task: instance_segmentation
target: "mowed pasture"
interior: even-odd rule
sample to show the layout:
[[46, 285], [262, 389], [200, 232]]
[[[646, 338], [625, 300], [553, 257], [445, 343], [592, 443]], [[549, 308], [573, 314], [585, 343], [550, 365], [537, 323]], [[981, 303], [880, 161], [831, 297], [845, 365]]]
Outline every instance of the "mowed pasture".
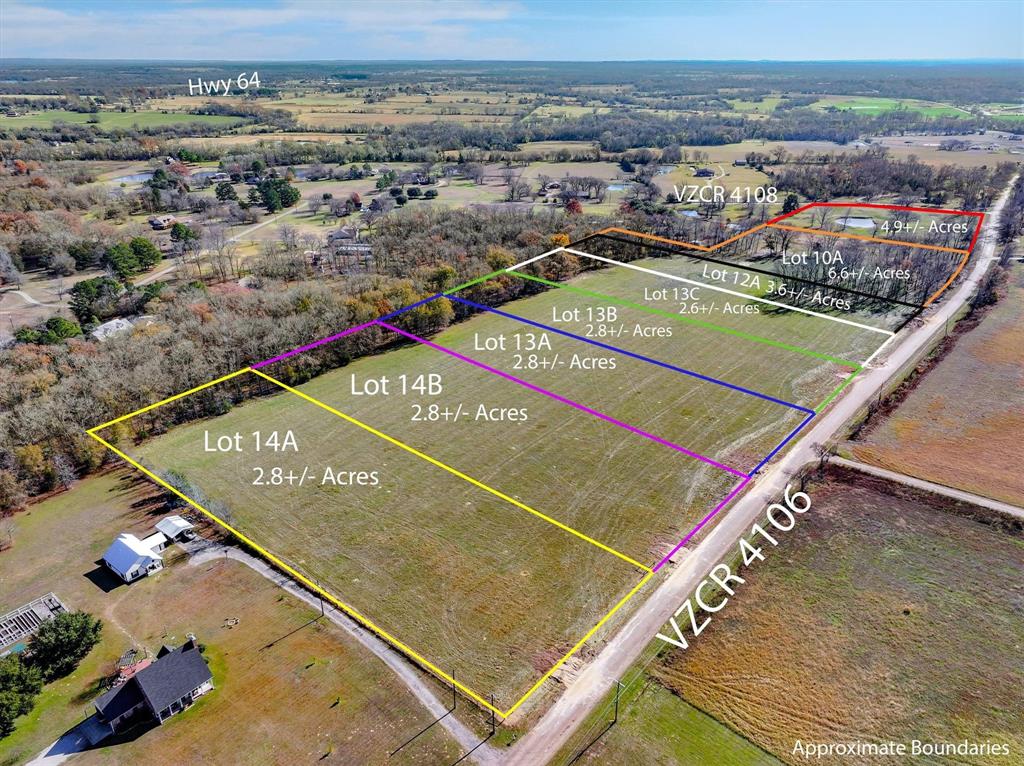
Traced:
[[[896, 741], [1007, 743], [1012, 756], [971, 757], [971, 764], [998, 764], [1016, 760], [1024, 747], [1024, 710], [1019, 703], [1024, 671], [1020, 662], [1020, 637], [1024, 634], [1019, 573], [1024, 565], [1024, 541], [1001, 530], [949, 511], [936, 496], [906, 493], [859, 475], [832, 474], [827, 481], [809, 487], [814, 506], [776, 549], [769, 550], [740, 591], [685, 651], [668, 651], [651, 669], [659, 683], [789, 764], [806, 762], [792, 751], [797, 738], [805, 742]], [[857, 763], [888, 764], [892, 759], [864, 757]], [[836, 766], [849, 759], [824, 757], [816, 762]], [[926, 762], [953, 763], [956, 757]]]
[[1024, 507], [1024, 485], [1020, 478], [1018, 455], [1024, 424], [1024, 281], [1024, 266], [1013, 265], [1003, 296], [974, 327], [958, 337], [953, 348], [925, 373], [892, 413], [870, 426], [849, 448], [857, 459], [916, 477]]
[[199, 115], [153, 111], [129, 112], [103, 111], [94, 114], [59, 110], [48, 110], [11, 117], [0, 116], [0, 129], [7, 127], [15, 128], [19, 127], [50, 128], [57, 122], [64, 122], [72, 124], [85, 124], [96, 118], [99, 129], [108, 129], [119, 128], [123, 129], [186, 125], [196, 123], [213, 126], [228, 127], [243, 122], [238, 117], [215, 115]]
[[497, 94], [467, 91], [462, 93], [433, 96], [421, 95], [400, 95], [370, 102], [360, 95], [346, 94], [307, 94], [283, 100], [269, 101], [267, 106], [288, 111], [295, 115], [300, 123], [307, 126], [335, 129], [361, 125], [396, 126], [416, 123], [443, 122], [476, 123], [506, 123], [529, 108], [506, 100]]
[[[688, 337], [680, 332], [678, 338], [630, 338], [633, 352], [650, 351], [650, 358], [674, 357], [682, 366], [674, 370], [614, 350], [615, 338], [600, 339], [612, 349], [522, 323], [504, 315], [485, 313], [477, 321], [461, 323], [432, 339], [441, 346], [535, 386], [571, 400], [641, 431], [727, 465], [744, 475], [807, 416], [805, 412], [703, 379], [696, 378], [678, 370], [693, 370], [694, 365], [685, 365], [683, 353]], [[544, 318], [543, 303], [561, 301], [559, 306], [571, 310], [576, 301], [563, 294], [548, 294], [502, 307], [514, 316]], [[734, 368], [750, 361], [731, 354], [730, 383], [759, 382]], [[665, 327], [666, 320], [640, 318], [643, 327]], [[685, 361], [699, 361], [699, 355], [686, 356]], [[519, 385], [524, 395], [537, 393]], [[504, 348], [494, 348], [503, 337]], [[555, 323], [575, 327], [575, 323]]]
[[[459, 681], [503, 711], [511, 705], [642, 578], [641, 569], [420, 457], [287, 391], [239, 405], [216, 419], [181, 426], [136, 448], [121, 445], [157, 474], [173, 470], [186, 478], [192, 496], [243, 534], [310, 579], [446, 673], [454, 673]], [[298, 451], [254, 452], [251, 433], [294, 433]], [[207, 431], [213, 438], [241, 433], [249, 445], [241, 450], [215, 454], [203, 450]], [[275, 482], [277, 472], [301, 474], [308, 469], [313, 478], [305, 483]], [[428, 372], [405, 366], [401, 354], [396, 354], [400, 372]], [[338, 482], [322, 480], [327, 469], [342, 477]]]
[[[758, 394], [805, 407], [812, 407], [834, 387], [841, 366], [818, 357], [798, 353], [727, 333], [711, 322], [690, 321], [687, 315], [669, 311], [654, 313], [643, 302], [643, 292], [653, 295], [658, 280], [654, 276], [618, 267], [612, 267], [626, 285], [619, 285], [625, 291], [640, 284], [636, 302], [616, 303], [590, 287], [603, 272], [587, 272], [558, 289], [547, 289], [547, 285], [511, 274], [500, 282], [520, 286], [527, 292], [544, 291], [496, 310], [596, 343], [601, 343], [703, 376], [748, 389], [748, 398]], [[696, 379], [700, 386], [715, 386], [701, 391], [724, 395], [731, 392], [727, 387], [668, 369], [669, 380], [689, 386]], [[551, 340], [554, 351], [564, 349], [572, 352], [605, 353], [598, 347], [588, 346], [570, 338], [566, 342]], [[771, 375], [764, 375], [760, 367], [777, 356], [788, 363]], [[510, 321], [507, 328], [527, 332], [541, 332], [540, 328]], [[490, 286], [486, 283], [476, 290], [487, 296]], [[661, 391], [664, 387], [651, 381], [651, 391]], [[774, 408], [769, 408], [771, 419], [780, 415]], [[706, 350], [717, 346], [717, 353], [712, 356]], [[640, 381], [626, 373], [628, 379]]]
[[[180, 472], [226, 520], [437, 665], [481, 693], [496, 692], [496, 704], [509, 706], [640, 579], [641, 570], [614, 554], [477, 487], [290, 393], [250, 401], [215, 419], [176, 428], [136, 448], [120, 445], [153, 470]], [[298, 390], [642, 564], [652, 567], [703, 518], [741, 478], [637, 433], [432, 348], [391, 336], [398, 348], [362, 358], [299, 386]], [[550, 332], [544, 333], [566, 358], [615, 357], [617, 370], [517, 370], [508, 355], [475, 348], [478, 339], [504, 336], [507, 349], [527, 325], [487, 311], [431, 337], [431, 341], [488, 364], [636, 428], [746, 473], [806, 417], [801, 411]], [[765, 345], [737, 339], [630, 308], [628, 322], [646, 329], [672, 327], [673, 338], [629, 338], [629, 350], [812, 403], [847, 377], [834, 363]], [[349, 471], [381, 471], [380, 487], [254, 487], [254, 468], [322, 472], [327, 465]], [[204, 437], [256, 431], [295, 431], [300, 451], [279, 455], [204, 453]], [[505, 304], [508, 311], [543, 321], [558, 304], [583, 311], [602, 303], [552, 290]], [[367, 382], [440, 374], [442, 391], [366, 396]], [[302, 355], [267, 367], [268, 374], [289, 382], [302, 379]], [[473, 414], [453, 421], [429, 413], [432, 405]], [[360, 345], [359, 334], [385, 332], [374, 328], [338, 342]], [[509, 285], [523, 285], [520, 277], [506, 276]], [[438, 604], [434, 592], [452, 596]], [[605, 276], [598, 271], [575, 282]]]
[[[112, 540], [123, 531], [143, 537], [168, 510], [152, 485], [133, 472], [117, 471], [92, 477], [12, 518], [14, 546], [0, 554], [0, 613], [52, 590], [70, 607], [91, 612], [105, 622], [101, 642], [71, 675], [46, 686], [33, 711], [17, 721], [15, 733], [2, 741], [0, 764], [7, 766], [28, 760], [89, 714], [91, 700], [102, 691], [100, 684], [125, 650], [135, 645], [155, 653], [162, 643], [179, 643], [192, 631], [206, 646], [217, 689], [189, 711], [134, 739], [77, 756], [75, 762], [113, 764], [136, 763], [143, 755], [148, 762], [167, 765], [201, 761], [230, 762], [236, 758], [241, 743], [261, 763], [312, 762], [329, 752], [346, 762], [385, 764], [388, 752], [432, 720], [385, 665], [329, 621], [310, 622], [318, 614], [239, 562], [224, 559], [193, 566], [175, 546], [165, 551], [165, 570], [127, 587], [96, 563]], [[418, 746], [399, 756], [403, 763], [453, 761], [461, 752], [438, 726]]]
[[614, 706], [613, 700], [606, 700], [577, 731], [570, 742], [551, 763], [563, 766], [574, 764], [648, 764], [692, 766], [711, 764], [718, 766], [781, 766], [782, 762], [722, 723], [690, 704], [649, 676], [641, 674], [632, 686], [621, 694], [619, 720], [609, 730], [608, 725]]

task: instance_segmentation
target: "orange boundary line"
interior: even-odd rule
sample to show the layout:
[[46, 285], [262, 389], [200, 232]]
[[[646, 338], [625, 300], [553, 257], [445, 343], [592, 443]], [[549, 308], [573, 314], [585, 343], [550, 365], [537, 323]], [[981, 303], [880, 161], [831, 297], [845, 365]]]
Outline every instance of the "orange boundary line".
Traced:
[[[964, 256], [952, 274], [942, 286], [922, 304], [921, 309], [926, 308], [948, 289], [965, 268], [978, 239], [985, 214], [979, 211], [964, 211], [862, 203], [811, 202], [787, 214], [776, 217], [711, 246], [706, 246], [672, 239], [618, 227], [607, 227], [595, 232], [596, 235], [618, 233], [703, 252], [711, 252], [768, 227], [807, 233], [814, 233], [832, 236], [960, 254]], [[978, 220], [969, 248], [965, 249], [923, 244], [825, 230], [783, 225], [778, 222], [815, 207], [831, 207], [864, 208], [934, 213], [945, 215], [975, 216]]]

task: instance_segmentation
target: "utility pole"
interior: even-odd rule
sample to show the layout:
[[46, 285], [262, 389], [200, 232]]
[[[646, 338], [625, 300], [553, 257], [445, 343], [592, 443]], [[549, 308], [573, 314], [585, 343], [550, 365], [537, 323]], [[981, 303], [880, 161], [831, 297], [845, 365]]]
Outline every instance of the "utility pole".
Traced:
[[617, 723], [619, 712], [619, 706], [620, 694], [622, 687], [621, 681], [616, 681], [616, 691], [614, 707], [614, 715], [612, 723], [613, 725]]

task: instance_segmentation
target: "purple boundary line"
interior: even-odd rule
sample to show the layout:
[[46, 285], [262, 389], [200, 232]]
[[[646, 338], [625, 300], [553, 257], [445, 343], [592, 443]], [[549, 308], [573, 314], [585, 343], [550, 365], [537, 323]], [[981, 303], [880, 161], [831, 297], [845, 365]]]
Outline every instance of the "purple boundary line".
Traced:
[[669, 559], [683, 547], [688, 542], [728, 503], [751, 481], [752, 477], [746, 476], [695, 526], [691, 530], [675, 547], [652, 568], [652, 572], [656, 572], [669, 561]]
[[372, 320], [349, 328], [341, 332], [318, 340], [283, 353], [249, 366], [252, 369], [258, 369], [262, 367], [291, 357], [349, 335], [373, 325], [377, 323], [377, 320]]
[[749, 480], [749, 476], [739, 471], [693, 451], [632, 426], [579, 403], [532, 384], [447, 348], [439, 345], [396, 327], [378, 320], [377, 324], [407, 338], [473, 365], [510, 381], [610, 423], [706, 463], [733, 475]]

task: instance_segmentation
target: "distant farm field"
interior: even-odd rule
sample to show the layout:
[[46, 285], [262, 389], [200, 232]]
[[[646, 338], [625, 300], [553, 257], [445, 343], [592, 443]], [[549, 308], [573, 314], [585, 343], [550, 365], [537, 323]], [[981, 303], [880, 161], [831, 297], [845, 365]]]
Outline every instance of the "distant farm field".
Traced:
[[195, 123], [217, 126], [229, 126], [241, 123], [239, 118], [230, 116], [212, 115], [196, 115], [181, 113], [167, 113], [151, 111], [137, 112], [101, 112], [94, 114], [56, 110], [51, 110], [10, 117], [0, 116], [0, 129], [7, 127], [35, 127], [50, 128], [57, 122], [65, 122], [73, 124], [86, 124], [92, 119], [98, 119], [97, 125], [101, 128], [161, 127], [171, 125], [185, 125]]
[[[794, 743], [863, 741], [990, 742], [1009, 744], [1011, 756], [972, 757], [975, 764], [1000, 764], [1019, 759], [1024, 743], [1024, 710], [1019, 703], [1024, 671], [1019, 660], [1024, 621], [1020, 608], [1024, 541], [998, 529], [944, 510], [941, 500], [904, 493], [890, 494], [890, 485], [835, 473], [827, 482], [809, 486], [814, 506], [776, 549], [770, 549], [744, 586], [686, 651], [669, 651], [651, 667], [658, 682], [789, 764], [807, 762], [793, 751]], [[864, 757], [857, 763], [888, 764], [892, 759]], [[826, 757], [815, 762], [836, 766], [850, 760]], [[951, 758], [908, 763], [955, 763]]]
[[834, 107], [841, 110], [854, 110], [861, 114], [873, 115], [896, 110], [904, 110], [917, 112], [931, 117], [958, 117], [967, 118], [971, 116], [969, 112], [947, 104], [911, 99], [899, 99], [875, 97], [826, 96], [815, 102], [811, 107], [817, 109], [824, 109], [828, 107]]
[[364, 141], [366, 134], [352, 133], [320, 132], [281, 132], [277, 133], [239, 133], [223, 136], [188, 138], [180, 139], [183, 143], [202, 146], [208, 144], [212, 146], [225, 145], [248, 145], [264, 143], [271, 144], [285, 142], [352, 143], [360, 143]]
[[1024, 297], [1024, 265], [1013, 265], [1004, 296], [985, 315], [978, 325], [960, 336], [951, 350], [925, 374], [892, 414], [880, 420], [850, 446], [855, 458], [916, 477], [1018, 505], [1024, 505], [1024, 484], [1021, 480], [1018, 456], [1024, 425]]

